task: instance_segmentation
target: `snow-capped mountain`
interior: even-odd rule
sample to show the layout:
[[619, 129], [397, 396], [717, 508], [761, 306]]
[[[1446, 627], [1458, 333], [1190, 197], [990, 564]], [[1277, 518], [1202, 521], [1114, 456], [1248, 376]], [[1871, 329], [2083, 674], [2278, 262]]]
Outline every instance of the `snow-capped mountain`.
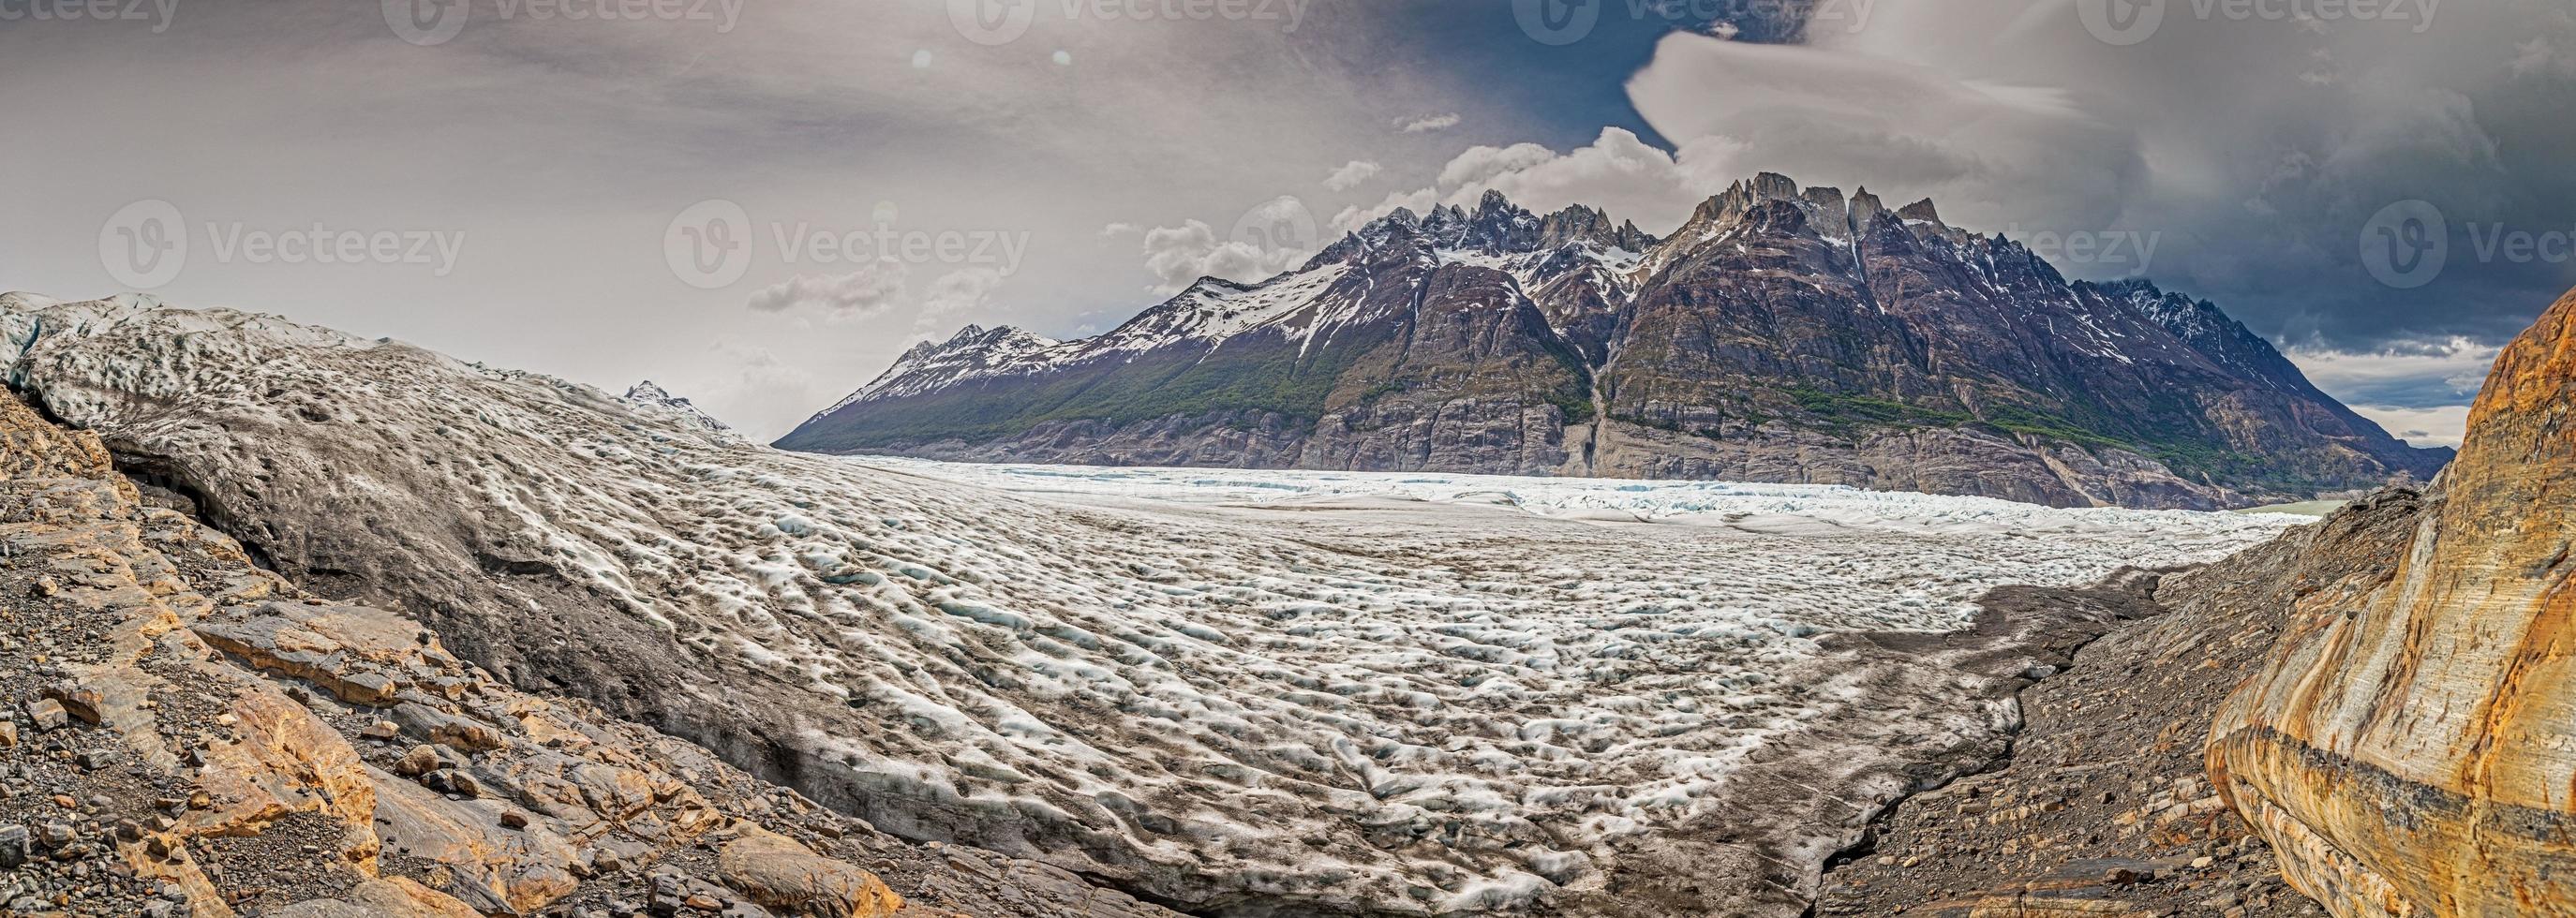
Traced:
[[[1120, 497], [1084, 504], [1008, 492], [998, 470], [891, 466], [763, 448], [590, 387], [234, 310], [172, 310], [145, 296], [73, 303], [0, 295], [0, 347], [10, 388], [60, 423], [96, 432], [128, 472], [177, 495], [273, 569], [316, 592], [403, 613], [433, 628], [441, 645], [515, 687], [577, 698], [683, 738], [892, 834], [1003, 851], [1205, 915], [1561, 915], [1576, 918], [1798, 915], [1826, 858], [1857, 840], [1874, 807], [1921, 782], [1985, 764], [2014, 724], [2010, 695], [2037, 653], [1992, 632], [1900, 650], [1823, 633], [1957, 629], [1989, 586], [2088, 583], [2119, 568], [2207, 562], [2295, 524], [2281, 517], [2082, 510], [1807, 486], [1649, 484], [1231, 472], [1242, 490], [1359, 501], [1359, 508], [1138, 500], [1140, 492], [1212, 490], [1186, 473], [1118, 481], [1112, 469], [1068, 490]], [[572, 787], [500, 759], [458, 753], [486, 800], [552, 814]], [[662, 796], [578, 734], [548, 734], [545, 753], [619, 795]], [[609, 849], [668, 826], [648, 819], [566, 823]], [[437, 722], [476, 697], [405, 691], [401, 719]], [[515, 723], [522, 711], [477, 707], [472, 717]], [[1384, 304], [1362, 295], [1333, 303], [1358, 315]], [[1653, 520], [1659, 525], [1603, 526], [1555, 518]], [[1322, 341], [1351, 329], [1296, 320]], [[378, 714], [330, 707], [330, 717], [356, 724]]]
[[629, 388], [621, 397], [623, 401], [647, 411], [666, 413], [687, 423], [721, 434], [734, 434], [733, 428], [699, 408], [687, 398], [675, 396], [651, 380], [645, 380]]
[[2316, 389], [2269, 344], [2215, 307], [2142, 282], [2072, 283], [2018, 242], [1949, 227], [1930, 200], [1891, 210], [1864, 189], [1852, 196], [1765, 173], [1706, 201], [1671, 237], [1657, 239], [1590, 207], [1538, 216], [1491, 192], [1475, 208], [1394, 213], [1336, 242], [1299, 269], [1253, 286], [1208, 279], [1097, 338], [1056, 342], [1012, 329], [976, 329], [908, 353], [881, 377], [778, 442], [796, 450], [1012, 461], [1502, 473], [1823, 483], [2000, 497], [2065, 506], [2219, 507], [2431, 477], [2449, 452], [2411, 449]]

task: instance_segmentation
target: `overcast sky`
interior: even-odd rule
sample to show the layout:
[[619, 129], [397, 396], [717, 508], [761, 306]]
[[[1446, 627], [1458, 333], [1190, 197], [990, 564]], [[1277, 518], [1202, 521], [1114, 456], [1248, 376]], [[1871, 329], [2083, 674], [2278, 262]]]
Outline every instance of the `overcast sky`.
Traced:
[[650, 377], [757, 435], [775, 435], [868, 380], [910, 344], [976, 321], [1067, 337], [1105, 330], [1201, 273], [1256, 280], [1376, 213], [1504, 191], [1533, 209], [1589, 202], [1659, 232], [1730, 181], [1763, 169], [1906, 201], [1932, 196], [1951, 223], [2028, 240], [2076, 277], [2145, 276], [2217, 303], [2290, 351], [2325, 387], [2418, 442], [2451, 442], [2492, 351], [2575, 280], [2576, 174], [2558, 161], [2576, 138], [2576, 17], [2563, 0], [2388, 0], [2384, 3], [2089, 0], [1467, 0], [470, 0], [266, 2], [0, 0], [0, 101], [13, 141], [0, 147], [0, 287], [76, 298], [143, 288], [175, 303], [261, 310], [613, 388]]

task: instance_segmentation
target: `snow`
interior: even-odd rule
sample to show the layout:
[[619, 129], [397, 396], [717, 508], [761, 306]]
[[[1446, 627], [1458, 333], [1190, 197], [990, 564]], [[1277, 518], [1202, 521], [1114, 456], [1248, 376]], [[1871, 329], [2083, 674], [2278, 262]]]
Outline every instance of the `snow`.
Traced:
[[[479, 529], [481, 544], [520, 545], [644, 630], [670, 632], [715, 694], [737, 685], [785, 685], [812, 697], [786, 742], [887, 811], [933, 823], [984, 814], [1053, 841], [1023, 852], [1091, 873], [1128, 870], [1258, 885], [1257, 893], [1403, 908], [1503, 911], [1541, 906], [1560, 889], [1600, 889], [1642, 838], [1689, 840], [1712, 819], [1743, 825], [1788, 817], [1728, 810], [1728, 785], [1756, 753], [1823, 731], [1853, 768], [1889, 757], [1877, 744], [1993, 733], [2004, 716], [1931, 690], [1884, 698], [1827, 670], [1826, 632], [1958, 628], [1995, 584], [2086, 584], [2118, 568], [2211, 561], [2309, 520], [2287, 516], [2050, 509], [1990, 500], [1795, 486], [1390, 474], [959, 465], [782, 454], [593, 389], [245, 313], [169, 311], [146, 299], [77, 304], [0, 298], [0, 339], [55, 415], [167, 455], [276, 457], [281, 467], [339, 468], [310, 499], [362, 518]], [[1239, 321], [1281, 308], [1251, 291]]]
[[[1604, 302], [1619, 302], [1629, 295], [1634, 280], [1631, 276], [1644, 261], [1643, 254], [1586, 240], [1558, 249], [1513, 253], [1501, 253], [1455, 248], [1435, 250], [1434, 257], [1440, 264], [1479, 267], [1503, 272], [1511, 277], [1525, 297], [1544, 288], [1549, 282], [1568, 273], [1583, 272], [1588, 276], [1590, 284]], [[1553, 273], [1548, 270], [1568, 251], [1581, 260], [1573, 267], [1557, 267]]]
[[[1145, 351], [1190, 341], [1212, 348], [1233, 337], [1253, 329], [1277, 325], [1293, 316], [1308, 313], [1350, 269], [1349, 265], [1336, 263], [1301, 272], [1284, 274], [1261, 284], [1248, 287], [1207, 279], [1100, 338], [1075, 343], [1084, 358], [1122, 351]], [[1321, 323], [1309, 322], [1303, 333], [1308, 335]]]
[[971, 324], [945, 343], [916, 345], [876, 379], [815, 416], [821, 417], [873, 398], [889, 398], [926, 393], [974, 379], [1027, 373], [1085, 357], [1083, 342], [1060, 342], [1007, 326], [990, 330]]
[[[1249, 330], [1275, 327], [1294, 338], [1305, 339], [1329, 323], [1327, 293], [1351, 268], [1335, 264], [1279, 276], [1252, 287], [1206, 277], [1171, 299], [1105, 335], [1071, 341], [1058, 341], [1009, 327], [988, 330], [972, 324], [944, 343], [915, 346], [875, 379], [816, 415], [817, 419], [867, 401], [927, 394], [973, 380], [1030, 374], [1122, 354], [1131, 355], [1176, 344], [1195, 342], [1210, 348]], [[1283, 321], [1300, 314], [1311, 317], [1302, 329], [1287, 328]]]

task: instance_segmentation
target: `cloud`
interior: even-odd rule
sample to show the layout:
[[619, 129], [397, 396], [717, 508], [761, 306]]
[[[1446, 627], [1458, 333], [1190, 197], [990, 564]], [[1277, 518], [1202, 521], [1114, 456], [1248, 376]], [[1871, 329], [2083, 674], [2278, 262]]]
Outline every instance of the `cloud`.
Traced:
[[1411, 119], [1401, 123], [1400, 132], [1408, 134], [1414, 134], [1444, 131], [1454, 127], [1461, 123], [1462, 117], [1456, 112], [1442, 114]]
[[1481, 182], [1512, 171], [1538, 166], [1555, 158], [1556, 154], [1545, 147], [1534, 143], [1524, 143], [1506, 147], [1479, 146], [1469, 148], [1444, 165], [1438, 177], [1439, 187], [1456, 188]]
[[2121, 214], [2121, 203], [2146, 177], [2142, 142], [2133, 130], [2097, 118], [2063, 88], [1974, 79], [1940, 67], [1821, 47], [1756, 45], [1686, 35], [1665, 39], [1652, 64], [1630, 82], [1631, 97], [1658, 131], [1682, 144], [1693, 170], [1736, 177], [1776, 170], [1811, 184], [1867, 185], [1900, 201], [1935, 196], [1953, 221], [1997, 229], [2014, 224], [2071, 230], [2108, 228]]
[[2422, 409], [2356, 405], [2353, 410], [2392, 432], [2398, 438], [2418, 447], [2461, 446], [2465, 435], [2470, 407], [2464, 404]]
[[[906, 313], [942, 268], [916, 263], [905, 299], [847, 317], [894, 323], [893, 334], [816, 333], [819, 305], [747, 313], [753, 292], [804, 275], [842, 275], [858, 265], [779, 258], [772, 227], [864, 232], [877, 203], [898, 194], [903, 230], [1027, 233], [1030, 257], [975, 318], [1060, 331], [1094, 308], [1133, 311], [1147, 282], [1135, 258], [1083, 258], [1105, 220], [1224, 213], [1274, 192], [1313, 187], [1322, 164], [1376, 156], [1398, 117], [1461, 107], [1418, 68], [1338, 56], [1398, 14], [1371, 4], [1316, 17], [1294, 33], [1232, 21], [1056, 15], [1048, 3], [1025, 38], [1000, 47], [962, 39], [943, 0], [763, 0], [729, 32], [699, 21], [642, 24], [537, 16], [498, 17], [481, 1], [456, 39], [431, 50], [397, 41], [377, 4], [190, 4], [165, 35], [110, 22], [0, 23], [0, 57], [12, 79], [10, 122], [21, 134], [95, 140], [84, 166], [38, 188], [15, 182], [0, 229], [0, 269], [11, 285], [84, 297], [109, 291], [93, 229], [138, 197], [169, 199], [195, 223], [239, 223], [254, 231], [313, 226], [461, 232], [467, 243], [454, 272], [440, 276], [398, 265], [324, 268], [196, 257], [164, 294], [180, 305], [230, 303], [616, 388], [646, 377], [678, 384], [718, 333], [737, 334], [851, 388], [900, 354]], [[676, 213], [715, 197], [740, 203], [755, 220], [756, 257], [741, 286], [709, 293], [674, 278], [659, 242]], [[0, 175], [34, 175], [55, 155], [25, 144], [0, 146]], [[154, 171], [155, 150], [187, 136], [192, 169]], [[621, 348], [588, 347], [608, 321], [624, 323]], [[546, 153], [569, 148], [621, 151], [596, 163]], [[910, 64], [917, 49], [933, 50], [928, 68]]]
[[705, 347], [696, 373], [687, 378], [687, 391], [675, 391], [754, 441], [766, 442], [783, 435], [805, 420], [814, 406], [828, 402], [835, 390], [811, 373], [783, 359], [769, 349], [732, 335], [721, 335]]
[[2427, 409], [2465, 406], [2481, 389], [2501, 348], [2459, 337], [2438, 341], [2399, 342], [2370, 352], [2335, 351], [2312, 344], [2288, 348], [2285, 352], [2320, 388], [2349, 404], [2394, 409]]
[[1615, 219], [1630, 219], [1649, 231], [1663, 232], [1683, 222], [1698, 203], [1741, 176], [1692, 164], [1697, 160], [1722, 159], [1723, 141], [1685, 147], [1679, 158], [1656, 148], [1626, 129], [1606, 128], [1592, 144], [1561, 153], [1536, 144], [1473, 147], [1444, 164], [1433, 187], [1390, 194], [1373, 206], [1345, 208], [1330, 222], [1335, 231], [1349, 232], [1400, 207], [1419, 213], [1436, 206], [1452, 204], [1472, 208], [1487, 190], [1501, 191], [1519, 205], [1544, 213], [1577, 204], [1603, 208]]
[[1332, 191], [1345, 191], [1355, 188], [1379, 175], [1382, 170], [1378, 163], [1354, 160], [1348, 163], [1333, 172], [1323, 182], [1324, 187]]
[[2407, 442], [2419, 446], [2459, 446], [2466, 427], [2470, 403], [2482, 387], [2501, 348], [2460, 337], [2436, 341], [2404, 341], [2366, 352], [2337, 351], [2312, 343], [2288, 348], [2283, 352], [2323, 390]]
[[1257, 283], [1304, 263], [1317, 249], [1312, 218], [1303, 216], [1303, 207], [1291, 198], [1279, 198], [1248, 212], [1233, 239], [1219, 239], [1209, 223], [1189, 219], [1180, 225], [1154, 228], [1143, 233], [1142, 244], [1146, 267], [1158, 281], [1151, 292], [1166, 296], [1177, 293], [1202, 277], [1214, 277], [1241, 283]]
[[864, 266], [852, 273], [834, 276], [797, 275], [790, 279], [755, 292], [748, 301], [751, 309], [767, 312], [781, 312], [805, 308], [820, 310], [837, 316], [871, 313], [895, 305], [905, 294], [907, 270], [900, 262], [882, 262]]
[[1002, 286], [1005, 278], [999, 271], [988, 268], [969, 268], [942, 275], [925, 289], [915, 322], [916, 335], [944, 331], [950, 326], [975, 321], [988, 307], [992, 294]]

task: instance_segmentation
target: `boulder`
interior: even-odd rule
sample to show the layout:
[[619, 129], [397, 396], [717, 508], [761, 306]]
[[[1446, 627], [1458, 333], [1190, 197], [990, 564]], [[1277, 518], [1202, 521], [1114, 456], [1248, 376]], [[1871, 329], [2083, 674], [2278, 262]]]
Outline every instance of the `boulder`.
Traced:
[[65, 708], [58, 700], [47, 698], [28, 703], [25, 708], [29, 721], [37, 732], [41, 733], [63, 728], [68, 724], [68, 716]]
[[821, 857], [796, 842], [754, 826], [745, 826], [741, 835], [723, 848], [718, 863], [722, 883], [776, 913], [817, 918], [882, 918], [904, 907], [904, 901], [874, 876], [841, 862]]

